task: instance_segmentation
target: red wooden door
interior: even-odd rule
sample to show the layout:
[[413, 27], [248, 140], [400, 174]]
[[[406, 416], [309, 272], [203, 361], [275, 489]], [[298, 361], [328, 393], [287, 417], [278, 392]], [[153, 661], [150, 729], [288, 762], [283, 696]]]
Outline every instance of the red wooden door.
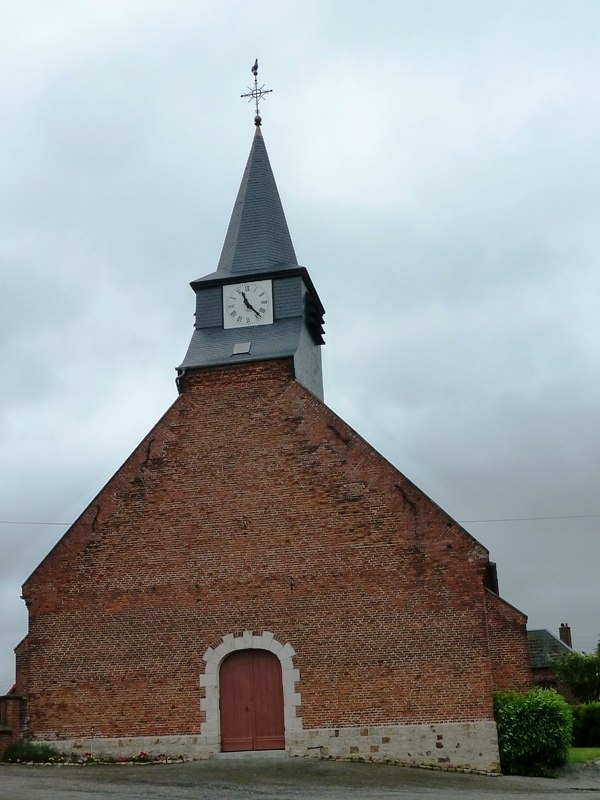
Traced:
[[221, 749], [225, 752], [254, 750], [285, 749], [282, 678], [279, 659], [267, 650], [249, 649], [233, 653], [224, 660], [220, 668], [220, 699]]

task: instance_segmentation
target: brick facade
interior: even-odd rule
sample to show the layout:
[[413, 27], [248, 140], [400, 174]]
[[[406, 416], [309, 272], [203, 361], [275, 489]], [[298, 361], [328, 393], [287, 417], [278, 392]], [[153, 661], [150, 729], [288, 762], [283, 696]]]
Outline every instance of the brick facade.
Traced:
[[526, 619], [522, 613], [496, 595], [491, 592], [486, 592], [487, 623], [491, 658], [493, 687], [494, 691], [527, 691], [533, 684], [526, 627]]
[[[374, 758], [380, 752], [411, 764], [408, 744], [424, 734], [423, 752], [443, 766], [459, 763], [493, 770], [497, 765], [491, 688], [517, 688], [527, 683], [528, 661], [524, 616], [484, 589], [488, 552], [319, 400], [294, 380], [292, 359], [275, 360], [190, 371], [183, 378], [180, 396], [23, 586], [30, 619], [27, 644], [21, 648], [17, 677], [29, 700], [29, 732], [38, 739], [101, 739], [117, 748], [125, 742], [172, 741], [202, 756], [218, 750], [218, 731], [206, 724], [215, 718], [214, 681], [206, 677], [207, 655], [229, 642], [268, 636], [285, 648], [295, 714], [286, 718], [286, 743], [297, 753], [335, 739], [341, 755], [352, 755], [356, 736]], [[470, 737], [479, 743], [461, 754], [441, 752], [441, 729], [459, 746]], [[485, 731], [485, 755], [474, 732]]]

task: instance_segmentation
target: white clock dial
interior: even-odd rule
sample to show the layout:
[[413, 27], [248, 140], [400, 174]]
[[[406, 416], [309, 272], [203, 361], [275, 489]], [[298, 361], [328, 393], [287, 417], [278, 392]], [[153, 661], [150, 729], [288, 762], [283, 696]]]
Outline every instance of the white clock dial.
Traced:
[[224, 328], [235, 328], [271, 324], [273, 320], [272, 287], [272, 280], [264, 280], [235, 284], [223, 285], [223, 306]]

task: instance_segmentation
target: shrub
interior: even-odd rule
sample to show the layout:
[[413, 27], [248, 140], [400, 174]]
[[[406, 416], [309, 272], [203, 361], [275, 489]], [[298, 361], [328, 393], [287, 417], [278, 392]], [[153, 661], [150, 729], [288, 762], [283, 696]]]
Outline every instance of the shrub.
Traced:
[[573, 723], [571, 708], [557, 692], [547, 689], [533, 689], [524, 694], [512, 692], [497, 692], [494, 696], [494, 704], [502, 771], [507, 774], [533, 775], [550, 776], [555, 769], [566, 765], [571, 740]]
[[573, 745], [576, 747], [600, 747], [600, 702], [595, 702], [573, 706]]
[[575, 697], [582, 703], [591, 703], [600, 700], [600, 643], [599, 641], [596, 652], [587, 654], [575, 652], [566, 653], [554, 662], [555, 673], [559, 681], [569, 687]]
[[18, 763], [28, 763], [32, 762], [36, 763], [57, 762], [64, 760], [64, 755], [54, 747], [46, 743], [32, 742], [14, 742], [6, 746], [2, 755], [3, 762]]

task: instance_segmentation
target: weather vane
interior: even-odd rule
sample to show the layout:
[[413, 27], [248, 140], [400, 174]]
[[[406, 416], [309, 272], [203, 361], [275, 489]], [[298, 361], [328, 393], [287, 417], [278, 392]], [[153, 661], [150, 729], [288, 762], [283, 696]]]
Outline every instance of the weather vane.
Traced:
[[264, 84], [259, 87], [258, 84], [258, 59], [256, 59], [251, 71], [254, 76], [254, 87], [248, 87], [249, 91], [246, 93], [241, 95], [242, 98], [248, 98], [248, 102], [255, 101], [255, 106], [256, 112], [254, 120], [256, 126], [260, 126], [262, 121], [259, 111], [259, 101], [267, 94], [272, 92], [274, 90], [268, 89], [264, 89]]

